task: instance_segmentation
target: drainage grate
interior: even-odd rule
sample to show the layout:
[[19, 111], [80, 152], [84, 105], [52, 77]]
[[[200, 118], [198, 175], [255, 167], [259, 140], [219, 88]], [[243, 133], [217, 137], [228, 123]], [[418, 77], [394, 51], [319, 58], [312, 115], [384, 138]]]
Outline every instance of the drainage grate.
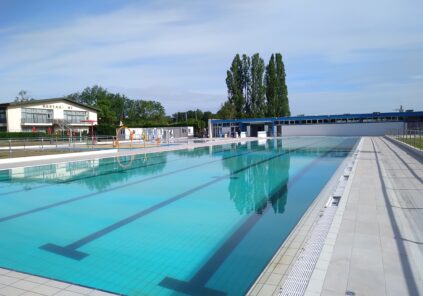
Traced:
[[304, 294], [311, 276], [321, 252], [324, 243], [336, 212], [337, 206], [330, 206], [325, 209], [323, 213], [312, 232], [312, 233], [305, 246], [299, 256], [287, 278], [280, 290], [279, 296], [300, 296]]
[[[343, 174], [340, 178], [335, 190], [326, 204], [325, 209], [321, 212], [320, 217], [310, 236], [296, 261], [287, 278], [280, 289], [279, 296], [302, 296], [305, 292], [314, 269], [319, 257], [334, 217], [348, 180], [354, 164], [355, 159], [353, 158], [352, 162], [346, 167]], [[354, 294], [345, 294], [348, 295], [356, 295]]]

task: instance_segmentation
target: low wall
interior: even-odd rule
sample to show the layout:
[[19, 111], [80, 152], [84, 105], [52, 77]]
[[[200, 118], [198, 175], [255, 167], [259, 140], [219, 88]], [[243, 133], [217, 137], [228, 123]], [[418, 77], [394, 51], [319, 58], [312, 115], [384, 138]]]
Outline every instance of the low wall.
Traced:
[[282, 125], [282, 136], [382, 136], [393, 130], [403, 130], [404, 126], [404, 122], [371, 122], [367, 123], [341, 123], [302, 125]]

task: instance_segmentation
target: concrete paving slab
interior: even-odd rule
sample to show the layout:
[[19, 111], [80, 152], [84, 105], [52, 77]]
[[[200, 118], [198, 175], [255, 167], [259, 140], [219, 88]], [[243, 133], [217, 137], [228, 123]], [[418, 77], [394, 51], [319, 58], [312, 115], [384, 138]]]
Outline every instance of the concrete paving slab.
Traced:
[[421, 175], [423, 165], [421, 160], [403, 150], [391, 142], [381, 137], [364, 138], [349, 196], [325, 279], [321, 295], [344, 295], [348, 290], [358, 295], [423, 295], [423, 268], [421, 262], [423, 262], [423, 196], [420, 189], [423, 185]]

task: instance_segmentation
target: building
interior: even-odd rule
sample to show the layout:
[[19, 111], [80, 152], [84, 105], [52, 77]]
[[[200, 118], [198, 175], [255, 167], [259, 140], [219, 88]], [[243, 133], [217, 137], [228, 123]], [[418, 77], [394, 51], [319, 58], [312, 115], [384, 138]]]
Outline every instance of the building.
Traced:
[[65, 98], [52, 99], [36, 100], [24, 102], [18, 102], [4, 103], [0, 104], [0, 131], [17, 132], [41, 132], [52, 133], [64, 131], [81, 132], [89, 132], [90, 125], [97, 124], [97, 109], [92, 107], [81, 104]]
[[360, 114], [327, 115], [313, 116], [298, 116], [288, 117], [264, 118], [226, 119], [228, 120], [213, 119], [209, 120], [209, 137], [218, 137], [240, 135], [242, 131], [247, 136], [256, 137], [260, 135], [270, 136], [372, 136], [383, 135], [387, 133], [406, 129], [423, 128], [423, 111], [416, 111], [408, 110], [405, 112], [395, 112], [383, 113], [379, 112]]
[[194, 137], [194, 130], [193, 126], [188, 126], [176, 127], [168, 126], [166, 127], [156, 127], [134, 128], [131, 127], [128, 129], [124, 128], [120, 129], [120, 133], [119, 138], [121, 140], [130, 140], [130, 134], [129, 129], [130, 129], [133, 134], [133, 140], [142, 140], [144, 135], [148, 141], [154, 140], [159, 138], [163, 140], [167, 140], [172, 139]]

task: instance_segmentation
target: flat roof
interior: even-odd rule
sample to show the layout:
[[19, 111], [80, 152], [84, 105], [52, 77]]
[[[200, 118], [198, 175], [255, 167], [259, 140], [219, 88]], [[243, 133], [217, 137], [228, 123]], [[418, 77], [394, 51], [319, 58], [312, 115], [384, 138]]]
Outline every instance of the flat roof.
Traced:
[[330, 115], [316, 115], [302, 116], [280, 117], [254, 118], [230, 119], [211, 119], [212, 123], [239, 123], [260, 122], [285, 121], [308, 120], [348, 119], [360, 119], [371, 118], [394, 117], [423, 117], [423, 111], [411, 111], [407, 112], [380, 112], [366, 113], [352, 114], [346, 113], [347, 114]]
[[49, 99], [41, 99], [37, 100], [35, 99], [30, 101], [20, 102], [14, 102], [2, 103], [1, 102], [0, 107], [17, 106], [21, 106], [39, 104], [47, 103], [51, 103], [59, 101], [65, 101], [69, 103], [77, 105], [85, 108], [90, 109], [97, 111], [99, 111], [99, 109], [95, 107], [83, 104], [72, 100], [67, 98], [51, 98]]

